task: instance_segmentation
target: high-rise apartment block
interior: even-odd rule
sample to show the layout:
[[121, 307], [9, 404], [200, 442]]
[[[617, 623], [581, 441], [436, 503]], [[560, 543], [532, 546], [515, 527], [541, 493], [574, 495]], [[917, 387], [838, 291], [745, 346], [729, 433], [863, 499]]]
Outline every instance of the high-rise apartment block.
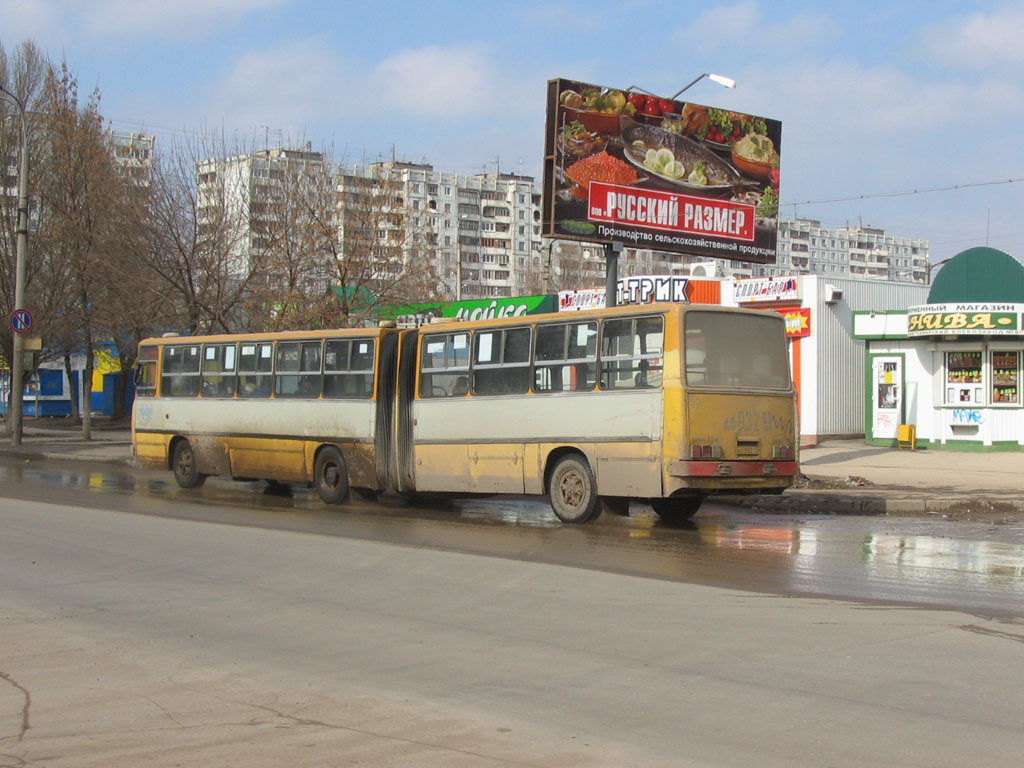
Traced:
[[[604, 284], [605, 258], [600, 244], [541, 237], [541, 202], [533, 177], [509, 173], [458, 174], [439, 171], [429, 164], [395, 161], [361, 164], [326, 164], [321, 154], [308, 150], [273, 149], [200, 163], [198, 167], [200, 220], [205, 206], [220, 202], [215, 197], [224, 195], [226, 208], [248, 224], [250, 231], [239, 239], [238, 260], [258, 246], [274, 207], [268, 203], [290, 169], [316, 167], [328, 175], [337, 192], [337, 229], [342, 246], [357, 230], [363, 242], [372, 241], [374, 254], [381, 261], [429, 260], [446, 297], [470, 299], [534, 294], [572, 288], [597, 287]], [[827, 230], [816, 220], [798, 219], [779, 221], [778, 256], [775, 264], [753, 264], [627, 247], [619, 260], [619, 275], [687, 275], [695, 277], [732, 277], [810, 274], [924, 284], [928, 279], [929, 241], [889, 235], [882, 230], [858, 225]], [[353, 214], [376, 198], [377, 215], [371, 224]]]
[[155, 139], [154, 135], [137, 132], [129, 132], [109, 130], [106, 137], [113, 157], [121, 172], [141, 187], [149, 187], [151, 183], [152, 166], [154, 157]]
[[927, 284], [929, 280], [929, 241], [925, 239], [895, 236], [877, 228], [861, 226], [846, 226], [833, 229], [823, 228], [819, 220], [801, 219], [780, 221], [776, 264], [770, 265], [752, 265], [752, 275], [757, 276], [811, 274], [858, 279], [872, 279], [893, 282]]

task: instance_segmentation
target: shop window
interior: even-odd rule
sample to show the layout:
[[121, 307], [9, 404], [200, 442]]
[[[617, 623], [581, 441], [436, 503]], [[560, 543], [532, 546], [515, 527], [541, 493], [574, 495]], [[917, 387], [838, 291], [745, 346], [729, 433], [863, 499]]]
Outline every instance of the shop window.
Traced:
[[977, 405], [983, 403], [983, 382], [982, 353], [978, 351], [958, 351], [946, 353], [946, 403], [951, 405], [960, 404], [973, 404]]
[[1020, 351], [994, 351], [991, 356], [992, 368], [992, 404], [1019, 404], [1020, 360]]

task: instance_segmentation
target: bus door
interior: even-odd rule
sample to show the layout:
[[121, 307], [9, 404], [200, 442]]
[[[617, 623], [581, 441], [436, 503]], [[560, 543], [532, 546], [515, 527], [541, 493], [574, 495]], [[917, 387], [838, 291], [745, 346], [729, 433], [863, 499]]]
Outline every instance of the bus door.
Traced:
[[396, 463], [398, 478], [397, 491], [414, 491], [416, 487], [414, 460], [414, 441], [413, 408], [417, 375], [418, 330], [409, 330], [401, 335], [399, 366], [397, 381], [397, 420], [395, 434]]
[[394, 442], [395, 398], [397, 383], [399, 333], [386, 333], [381, 336], [380, 343], [375, 429], [375, 457], [378, 488], [393, 490], [398, 488], [398, 475]]

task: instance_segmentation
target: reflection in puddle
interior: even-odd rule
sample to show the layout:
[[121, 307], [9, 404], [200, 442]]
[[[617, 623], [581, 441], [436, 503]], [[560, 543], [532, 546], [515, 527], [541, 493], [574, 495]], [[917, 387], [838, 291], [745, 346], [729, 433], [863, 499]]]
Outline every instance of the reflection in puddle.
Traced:
[[798, 529], [788, 529], [784, 528], [747, 526], [735, 528], [727, 528], [719, 526], [710, 526], [702, 531], [714, 546], [742, 550], [751, 550], [791, 555], [800, 554], [813, 555], [817, 537], [813, 531], [805, 532]]
[[869, 566], [890, 567], [907, 567], [949, 570], [996, 577], [1024, 577], [1024, 548], [1004, 543], [984, 540], [960, 540], [956, 539], [882, 534], [865, 536], [863, 548], [864, 560]]

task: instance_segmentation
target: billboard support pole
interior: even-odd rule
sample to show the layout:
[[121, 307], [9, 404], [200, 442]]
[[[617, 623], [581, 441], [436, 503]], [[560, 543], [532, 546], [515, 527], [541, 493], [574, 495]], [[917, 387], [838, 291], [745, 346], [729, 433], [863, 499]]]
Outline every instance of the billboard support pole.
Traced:
[[622, 250], [624, 245], [620, 242], [614, 242], [605, 244], [606, 268], [606, 307], [615, 307], [617, 303], [618, 261], [618, 257]]

